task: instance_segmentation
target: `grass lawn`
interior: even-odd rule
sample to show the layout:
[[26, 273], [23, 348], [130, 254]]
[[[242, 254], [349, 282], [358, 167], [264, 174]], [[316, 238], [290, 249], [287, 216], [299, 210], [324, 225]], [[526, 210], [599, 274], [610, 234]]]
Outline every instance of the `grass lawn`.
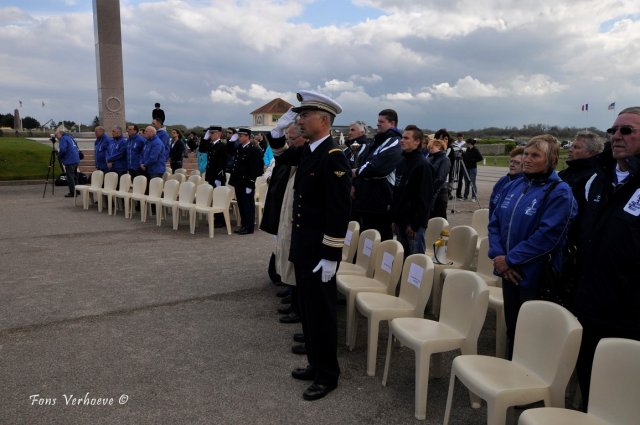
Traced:
[[[46, 178], [47, 174], [51, 150], [51, 146], [22, 138], [4, 137], [0, 137], [0, 180], [21, 180], [42, 179]], [[59, 164], [56, 164], [56, 176], [59, 176], [61, 171]]]

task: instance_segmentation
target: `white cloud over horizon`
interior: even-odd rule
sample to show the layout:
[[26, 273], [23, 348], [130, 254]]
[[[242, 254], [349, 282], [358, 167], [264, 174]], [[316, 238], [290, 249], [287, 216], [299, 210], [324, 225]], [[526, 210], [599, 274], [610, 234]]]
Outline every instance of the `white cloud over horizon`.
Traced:
[[[355, 0], [349, 3], [331, 0], [124, 0], [120, 3], [127, 119], [138, 123], [149, 120], [153, 102], [160, 101], [170, 124], [207, 125], [212, 122], [233, 125], [249, 123], [249, 113], [277, 96], [294, 103], [297, 89], [317, 89], [337, 98], [345, 110], [335, 123], [344, 124], [360, 119], [373, 123], [379, 110], [392, 107], [399, 112], [401, 126], [412, 123], [431, 129], [443, 127], [462, 130], [490, 126], [518, 126], [530, 123], [607, 128], [614, 118], [606, 105], [615, 101], [618, 107], [637, 105], [640, 92], [640, 58], [636, 53], [640, 40], [640, 6], [629, 0], [525, 0], [431, 1], [427, 3], [404, 0]], [[22, 116], [30, 115], [43, 122], [49, 119], [90, 122], [98, 112], [92, 11], [82, 2], [63, 0], [42, 2], [16, 2], [0, 8], [0, 92], [0, 113], [11, 112], [23, 100]], [[318, 1], [336, 10], [331, 24], [316, 22], [310, 10]], [[583, 103], [590, 103], [589, 116], [579, 110]], [[341, 7], [348, 3], [350, 8], [341, 15]]]

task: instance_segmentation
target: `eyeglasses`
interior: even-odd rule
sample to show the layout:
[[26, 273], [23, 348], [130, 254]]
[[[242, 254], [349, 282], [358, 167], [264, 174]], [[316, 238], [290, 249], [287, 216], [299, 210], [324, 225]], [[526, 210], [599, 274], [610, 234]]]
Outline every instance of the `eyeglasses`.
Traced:
[[639, 129], [629, 126], [621, 126], [619, 127], [613, 127], [606, 130], [606, 131], [609, 135], [613, 135], [619, 130], [621, 135], [629, 135], [634, 131]]
[[510, 160], [509, 163], [509, 165], [518, 165], [518, 166], [522, 164], [522, 162], [520, 161]]

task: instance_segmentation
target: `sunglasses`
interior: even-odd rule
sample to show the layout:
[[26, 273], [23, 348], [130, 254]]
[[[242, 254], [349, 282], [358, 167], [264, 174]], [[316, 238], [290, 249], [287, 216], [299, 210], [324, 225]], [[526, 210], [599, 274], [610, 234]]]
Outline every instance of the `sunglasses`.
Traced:
[[613, 127], [606, 130], [606, 131], [609, 135], [613, 135], [619, 130], [621, 135], [629, 135], [634, 131], [638, 129], [630, 126], [621, 126], [619, 127]]

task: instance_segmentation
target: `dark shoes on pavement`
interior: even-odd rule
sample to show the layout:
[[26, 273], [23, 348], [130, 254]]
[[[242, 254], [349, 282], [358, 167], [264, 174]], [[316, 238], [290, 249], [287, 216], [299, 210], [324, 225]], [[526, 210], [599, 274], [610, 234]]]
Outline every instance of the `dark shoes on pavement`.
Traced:
[[297, 368], [292, 371], [292, 377], [296, 379], [301, 380], [311, 381], [315, 379], [315, 370], [310, 366], [308, 366], [304, 368]]
[[294, 333], [293, 338], [294, 342], [302, 343], [306, 342], [305, 341], [304, 333]]
[[305, 355], [307, 354], [307, 350], [305, 345], [306, 344], [303, 343], [299, 344], [293, 345], [291, 349], [292, 353], [300, 355]]
[[308, 401], [318, 400], [324, 397], [337, 387], [337, 384], [328, 385], [316, 383], [314, 382], [305, 390], [303, 394], [303, 398]]
[[299, 323], [301, 320], [300, 316], [293, 312], [290, 313], [279, 318], [280, 323], [284, 323], [288, 324], [295, 323]]
[[68, 198], [73, 197], [76, 195], [73, 193], [66, 193], [68, 194], [64, 195], [64, 197]]

